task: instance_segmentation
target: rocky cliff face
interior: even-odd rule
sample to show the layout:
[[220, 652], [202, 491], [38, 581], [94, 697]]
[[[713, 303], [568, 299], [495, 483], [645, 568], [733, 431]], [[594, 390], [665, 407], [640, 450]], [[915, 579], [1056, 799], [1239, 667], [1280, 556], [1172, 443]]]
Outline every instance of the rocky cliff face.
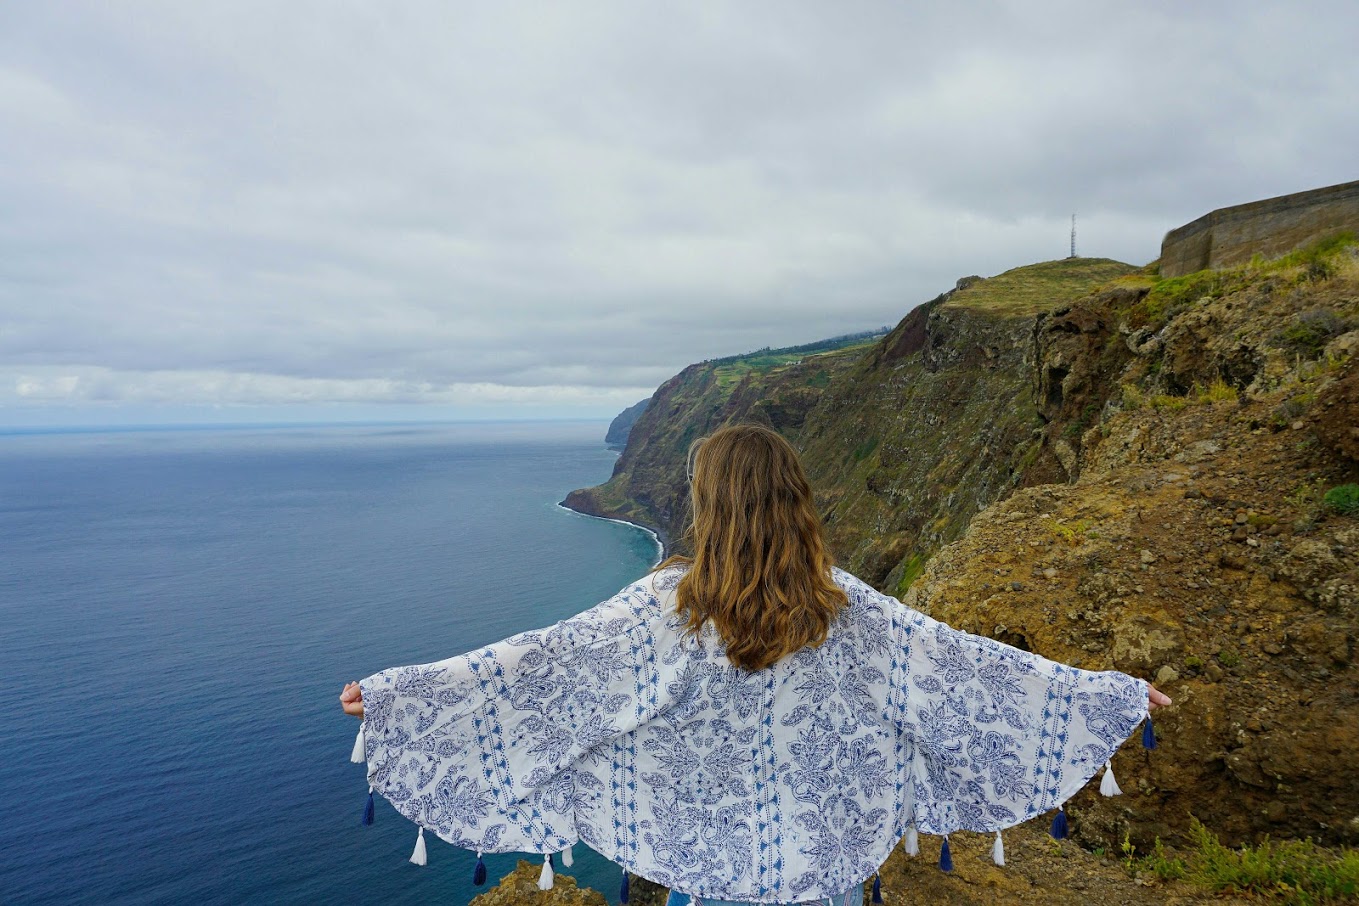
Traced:
[[1272, 263], [1166, 279], [1116, 262], [1054, 261], [961, 286], [912, 312], [883, 340], [861, 350], [734, 377], [695, 365], [660, 389], [610, 483], [572, 497], [676, 533], [684, 519], [683, 453], [691, 439], [729, 420], [758, 420], [781, 430], [803, 450], [841, 563], [913, 605], [968, 630], [1093, 669], [1115, 668], [1158, 680], [1178, 702], [1161, 723], [1164, 750], [1151, 762], [1126, 752], [1129, 798], [1074, 807], [1083, 833], [1106, 844], [1176, 833], [1191, 812], [1232, 841], [1271, 833], [1343, 841], [1359, 840], [1359, 690], [1352, 661], [1359, 628], [1359, 520], [1327, 511], [1320, 497], [1330, 487], [1359, 480], [1359, 254], [1352, 243], [1336, 240]]
[[632, 427], [638, 418], [651, 402], [649, 397], [627, 408], [612, 420], [606, 433], [605, 442], [609, 448], [621, 450], [625, 448]]
[[803, 452], [835, 550], [844, 566], [883, 587], [902, 591], [936, 549], [960, 535], [971, 516], [1022, 483], [1063, 475], [1042, 444], [1043, 419], [1036, 401], [1034, 327], [1037, 314], [1075, 301], [1108, 281], [1136, 273], [1131, 266], [1101, 259], [1071, 259], [1019, 268], [990, 279], [966, 278], [953, 290], [912, 311], [894, 330], [878, 341], [771, 367], [707, 363], [691, 366], [661, 387], [638, 423], [609, 483], [571, 494], [565, 504], [585, 512], [632, 520], [656, 528], [680, 549], [687, 512], [685, 455], [692, 440], [730, 421], [765, 423], [789, 437]]
[[[1355, 663], [1359, 629], [1359, 518], [1326, 507], [1325, 490], [1359, 480], [1359, 246], [1342, 236], [1271, 262], [1168, 279], [1115, 262], [1052, 262], [961, 285], [911, 313], [881, 342], [818, 359], [734, 372], [694, 365], [660, 389], [607, 485], [572, 494], [572, 502], [677, 532], [684, 520], [684, 451], [691, 439], [729, 420], [763, 421], [802, 448], [841, 562], [925, 612], [963, 628], [1090, 669], [1115, 668], [1151, 678], [1177, 701], [1156, 720], [1162, 748], [1151, 756], [1129, 746], [1113, 762], [1126, 796], [1108, 801], [1087, 789], [1069, 807], [1077, 840], [1113, 852], [1126, 835], [1144, 848], [1156, 837], [1177, 840], [1193, 814], [1230, 843], [1271, 835], [1352, 844], [1359, 840], [1359, 691]], [[900, 862], [897, 853], [883, 875], [893, 883], [956, 886]], [[1084, 892], [1103, 869], [1083, 863], [1069, 889]], [[1108, 902], [1133, 902], [1142, 893], [1112, 886]], [[984, 895], [989, 902], [1020, 902], [1000, 885]], [[1035, 843], [1032, 857], [1040, 868], [1051, 853]], [[1064, 854], [1053, 871], [1072, 871]]]
[[1353, 661], [1359, 615], [1359, 521], [1322, 506], [1324, 489], [1359, 480], [1359, 359], [1359, 257], [1352, 246], [1278, 265], [1200, 275], [1190, 287], [1168, 280], [1099, 294], [1040, 318], [1035, 331], [1038, 394], [1047, 422], [1044, 443], [1063, 464], [1070, 481], [1026, 488], [977, 516], [962, 539], [940, 552], [906, 596], [907, 603], [958, 626], [1092, 669], [1114, 668], [1155, 679], [1177, 702], [1159, 723], [1164, 748], [1146, 765], [1134, 751], [1115, 762], [1137, 778], [1116, 806], [1089, 796], [1076, 810], [1086, 835], [1111, 846], [1125, 828], [1142, 838], [1175, 834], [1190, 812], [1233, 841], [1269, 834], [1354, 842], [1359, 836], [1359, 696]]

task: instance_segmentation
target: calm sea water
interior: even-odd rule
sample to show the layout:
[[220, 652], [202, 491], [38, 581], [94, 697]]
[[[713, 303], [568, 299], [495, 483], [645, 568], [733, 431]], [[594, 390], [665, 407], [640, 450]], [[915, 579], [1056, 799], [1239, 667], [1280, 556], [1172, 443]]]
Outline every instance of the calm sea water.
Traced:
[[[615, 457], [603, 448], [604, 424], [541, 424], [158, 431], [0, 436], [0, 806], [0, 903], [466, 903], [479, 891], [470, 884], [475, 856], [428, 836], [429, 866], [408, 864], [416, 828], [380, 799], [374, 827], [359, 825], [366, 789], [362, 766], [347, 761], [357, 724], [337, 707], [341, 684], [390, 666], [436, 660], [579, 612], [645, 573], [657, 555], [652, 537], [636, 529], [567, 512], [556, 505], [568, 490], [605, 480]], [[619, 871], [577, 845], [576, 878], [616, 898]], [[487, 856], [491, 882], [514, 868], [516, 855]]]

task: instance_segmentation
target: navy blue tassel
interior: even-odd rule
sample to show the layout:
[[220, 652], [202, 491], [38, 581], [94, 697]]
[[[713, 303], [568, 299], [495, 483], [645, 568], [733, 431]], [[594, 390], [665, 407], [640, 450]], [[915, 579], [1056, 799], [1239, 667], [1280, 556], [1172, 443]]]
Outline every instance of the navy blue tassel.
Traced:
[[953, 870], [953, 862], [951, 857], [951, 853], [947, 836], [946, 835], [943, 839], [939, 864], [940, 869], [948, 873]]
[[1051, 828], [1050, 833], [1053, 839], [1059, 840], [1068, 838], [1068, 821], [1064, 809], [1059, 808], [1058, 814], [1054, 817]]
[[369, 826], [374, 823], [374, 819], [375, 805], [373, 791], [370, 789], [363, 812], [362, 821], [362, 825]]
[[481, 886], [485, 884], [487, 876], [487, 871], [483, 859], [479, 853], [474, 870], [473, 881], [475, 886]]
[[875, 875], [873, 886], [872, 888], [871, 903], [876, 904], [882, 904], [883, 902], [881, 891], [880, 879], [880, 875]]
[[628, 872], [624, 869], [620, 890], [620, 903], [625, 904], [629, 904], [629, 877]]
[[1145, 722], [1142, 737], [1142, 744], [1145, 749], [1150, 750], [1157, 748], [1157, 742], [1151, 718], [1148, 716]]

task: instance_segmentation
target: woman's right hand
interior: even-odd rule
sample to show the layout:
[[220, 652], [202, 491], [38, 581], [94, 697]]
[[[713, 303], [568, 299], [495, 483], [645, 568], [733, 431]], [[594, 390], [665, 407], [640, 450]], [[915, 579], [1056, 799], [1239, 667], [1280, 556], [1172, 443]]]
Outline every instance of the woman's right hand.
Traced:
[[1172, 700], [1149, 683], [1148, 684], [1148, 694], [1149, 698], [1148, 707], [1149, 711], [1170, 705]]
[[340, 700], [344, 713], [361, 719], [365, 716], [361, 689], [357, 682], [350, 682], [344, 688], [340, 696]]

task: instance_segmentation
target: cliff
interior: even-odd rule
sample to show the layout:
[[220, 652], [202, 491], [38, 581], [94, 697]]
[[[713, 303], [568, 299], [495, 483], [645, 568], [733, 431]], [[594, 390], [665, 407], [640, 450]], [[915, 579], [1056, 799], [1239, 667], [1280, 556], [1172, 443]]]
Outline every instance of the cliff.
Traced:
[[649, 397], [627, 408], [612, 420], [606, 433], [605, 440], [606, 445], [611, 449], [623, 450], [626, 446], [631, 430], [637, 419], [644, 412], [651, 401]]
[[1233, 843], [1269, 833], [1342, 842], [1359, 839], [1359, 693], [1352, 660], [1359, 629], [1359, 522], [1323, 506], [1326, 489], [1359, 480], [1359, 251], [1344, 235], [1274, 261], [1168, 279], [1114, 261], [1068, 260], [1020, 268], [989, 280], [971, 279], [910, 313], [889, 335], [866, 347], [741, 374], [694, 365], [661, 388], [608, 484], [572, 497], [676, 533], [684, 518], [684, 452], [691, 439], [729, 420], [764, 421], [789, 436], [803, 450], [840, 562], [915, 606], [957, 626], [1093, 669], [1115, 668], [1158, 680], [1178, 702], [1161, 723], [1165, 750], [1148, 764], [1134, 751], [1115, 767], [1135, 778], [1116, 806], [1084, 796], [1072, 809], [1082, 836], [1108, 847], [1128, 832], [1139, 843], [1181, 832], [1191, 812]]
[[1041, 444], [1043, 423], [1034, 396], [1039, 389], [1032, 375], [1035, 316], [1083, 296], [1111, 280], [1137, 273], [1132, 266], [1102, 259], [1069, 259], [1018, 268], [990, 279], [966, 278], [953, 290], [913, 310], [890, 333], [874, 342], [780, 362], [756, 358], [692, 365], [662, 386], [638, 422], [609, 482], [572, 493], [564, 503], [578, 510], [648, 524], [679, 548], [687, 513], [686, 454], [690, 441], [730, 421], [760, 422], [781, 431], [802, 450], [839, 561], [867, 580], [895, 591], [904, 589], [935, 550], [958, 536], [975, 513], [1025, 481], [1049, 480], [1064, 473]]
[[[840, 562], [927, 613], [963, 628], [1090, 669], [1115, 668], [1154, 679], [1177, 703], [1156, 719], [1161, 748], [1150, 756], [1129, 746], [1113, 763], [1126, 795], [1109, 801], [1087, 789], [1069, 807], [1076, 842], [1095, 852], [1148, 851], [1156, 838], [1183, 843], [1192, 814], [1232, 845], [1273, 836], [1353, 845], [1359, 838], [1359, 687], [1354, 666], [1359, 627], [1359, 519], [1325, 503], [1326, 490], [1359, 482], [1359, 245], [1343, 233], [1276, 258], [1171, 278], [1116, 262], [1075, 259], [1019, 268], [988, 280], [972, 278], [911, 312], [881, 341], [795, 362], [693, 365], [658, 390], [608, 484], [574, 493], [568, 501], [677, 533], [685, 522], [684, 453], [691, 439], [728, 421], [760, 421], [781, 431], [803, 450]], [[1020, 857], [1000, 874], [978, 863], [952, 877], [895, 852], [884, 871], [885, 888], [928, 890], [947, 902], [1017, 902], [1073, 891], [1091, 902], [1159, 902], [1165, 891], [1144, 892], [1115, 861], [1041, 840], [1042, 829], [1016, 829]], [[986, 844], [954, 842], [955, 856]]]

